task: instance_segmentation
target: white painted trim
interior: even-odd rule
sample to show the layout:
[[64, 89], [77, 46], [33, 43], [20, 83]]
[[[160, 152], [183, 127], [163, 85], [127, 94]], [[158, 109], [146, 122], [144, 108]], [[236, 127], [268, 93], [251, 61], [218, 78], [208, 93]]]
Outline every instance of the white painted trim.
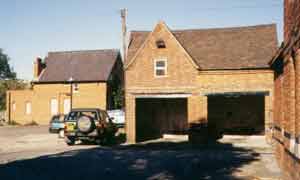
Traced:
[[[168, 67], [167, 58], [163, 57], [165, 58], [158, 58], [154, 59], [154, 77], [157, 78], [163, 78], [168, 76]], [[162, 61], [166, 64], [165, 65], [164, 67], [157, 67], [156, 64], [158, 61]], [[165, 74], [163, 75], [158, 75], [156, 74], [156, 70], [164, 70], [165, 72]]]
[[295, 152], [295, 145], [296, 143], [295, 138], [291, 138], [290, 141], [290, 145], [289, 149], [292, 154], [296, 153]]
[[297, 145], [296, 151], [296, 155], [300, 160], [300, 142], [299, 144], [295, 144]]
[[193, 95], [191, 94], [139, 94], [134, 96], [137, 98], [187, 98]]

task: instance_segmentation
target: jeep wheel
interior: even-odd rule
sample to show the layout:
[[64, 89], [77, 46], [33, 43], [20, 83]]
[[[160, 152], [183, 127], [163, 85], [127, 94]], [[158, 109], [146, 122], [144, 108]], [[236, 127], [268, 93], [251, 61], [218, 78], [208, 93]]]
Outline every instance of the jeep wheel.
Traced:
[[66, 144], [70, 146], [75, 144], [75, 138], [71, 137], [65, 137], [65, 140]]
[[77, 120], [77, 125], [80, 132], [85, 133], [89, 133], [94, 130], [95, 126], [95, 124], [92, 118], [88, 116], [82, 115], [84, 116], [79, 117], [78, 122]]

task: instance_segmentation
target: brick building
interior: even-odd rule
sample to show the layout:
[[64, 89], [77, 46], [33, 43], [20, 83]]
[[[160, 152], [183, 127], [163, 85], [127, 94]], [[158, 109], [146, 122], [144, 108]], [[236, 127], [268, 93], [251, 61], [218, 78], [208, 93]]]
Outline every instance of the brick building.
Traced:
[[279, 164], [284, 171], [285, 179], [300, 179], [300, 0], [284, 0], [284, 41], [271, 62], [272, 67], [275, 71], [275, 88], [274, 111], [274, 124], [275, 128], [274, 137], [276, 144], [276, 154]]
[[71, 108], [94, 108], [109, 109], [113, 108], [113, 103], [112, 92], [123, 84], [123, 64], [118, 50], [88, 50], [84, 51], [49, 52], [44, 61], [38, 58], [34, 63], [34, 79], [30, 90], [7, 91], [7, 119], [12, 122], [13, 121], [20, 124], [25, 124], [33, 122], [40, 124], [48, 124], [51, 117], [57, 114], [67, 114]]
[[277, 39], [276, 28], [275, 24], [244, 27], [209, 29], [177, 30], [170, 30], [164, 22], [159, 22], [153, 31], [131, 31], [126, 60], [124, 64], [125, 78], [125, 108], [127, 140], [133, 142], [154, 138], [170, 133], [185, 133], [191, 123], [204, 123], [221, 129], [228, 133], [263, 133], [268, 130], [272, 119], [273, 105], [273, 72], [270, 68], [268, 63], [277, 49]]

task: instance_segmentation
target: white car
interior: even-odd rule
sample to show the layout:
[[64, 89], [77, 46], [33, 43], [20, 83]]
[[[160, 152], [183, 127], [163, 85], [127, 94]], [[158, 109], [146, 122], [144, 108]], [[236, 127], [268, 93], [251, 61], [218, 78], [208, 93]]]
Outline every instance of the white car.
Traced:
[[113, 122], [118, 126], [116, 127], [124, 127], [125, 121], [125, 112], [122, 110], [108, 110], [107, 112], [109, 116], [109, 117], [113, 118]]

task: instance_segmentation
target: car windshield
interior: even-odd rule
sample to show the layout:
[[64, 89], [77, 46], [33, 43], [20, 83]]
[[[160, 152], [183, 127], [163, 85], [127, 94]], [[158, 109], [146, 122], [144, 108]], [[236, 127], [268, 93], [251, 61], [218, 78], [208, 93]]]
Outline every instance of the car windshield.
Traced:
[[63, 122], [64, 120], [64, 116], [60, 115], [56, 115], [58, 116], [53, 116], [52, 118], [52, 122]]
[[73, 111], [72, 113], [71, 111], [66, 119], [66, 121], [77, 121], [79, 117], [84, 116], [90, 117], [91, 119], [96, 120], [98, 119], [97, 114], [97, 112], [95, 111]]

